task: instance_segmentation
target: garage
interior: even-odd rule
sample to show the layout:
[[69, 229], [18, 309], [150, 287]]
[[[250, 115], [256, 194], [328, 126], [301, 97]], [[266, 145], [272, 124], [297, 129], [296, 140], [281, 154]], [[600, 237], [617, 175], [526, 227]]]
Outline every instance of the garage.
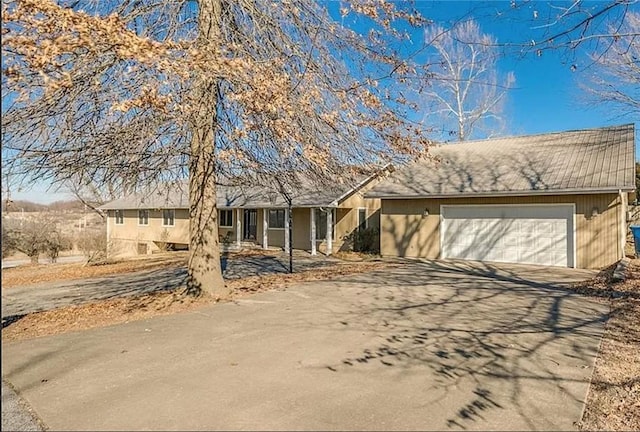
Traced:
[[429, 150], [432, 157], [422, 158], [400, 167], [366, 193], [364, 197], [381, 200], [380, 221], [380, 255], [430, 259], [448, 258], [591, 269], [603, 269], [625, 257], [625, 250], [629, 204], [636, 198], [635, 179], [635, 130], [633, 124], [523, 136], [505, 137], [435, 146]]
[[441, 241], [443, 258], [545, 265], [552, 266], [575, 267], [574, 205], [569, 204], [548, 205], [454, 205], [441, 207]]

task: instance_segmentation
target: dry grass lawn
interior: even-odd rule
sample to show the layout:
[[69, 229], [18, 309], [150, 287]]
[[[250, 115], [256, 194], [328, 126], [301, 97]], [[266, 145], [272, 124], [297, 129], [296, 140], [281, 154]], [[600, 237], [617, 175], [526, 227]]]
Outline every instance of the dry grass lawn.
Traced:
[[91, 278], [153, 269], [173, 266], [186, 265], [188, 256], [187, 252], [170, 252], [147, 257], [133, 258], [125, 260], [88, 265], [81, 263], [59, 264], [46, 264], [26, 265], [2, 270], [2, 289], [47, 282]]
[[[144, 256], [138, 256], [116, 261], [110, 261], [88, 265], [82, 263], [60, 264], [46, 264], [26, 265], [2, 270], [2, 289], [48, 282], [68, 280], [85, 279], [132, 272], [161, 268], [183, 266], [187, 265], [188, 251], [175, 251]], [[238, 252], [228, 253], [228, 258], [232, 259], [249, 256], [263, 255], [277, 255], [278, 251], [266, 251], [258, 249], [251, 249]]]

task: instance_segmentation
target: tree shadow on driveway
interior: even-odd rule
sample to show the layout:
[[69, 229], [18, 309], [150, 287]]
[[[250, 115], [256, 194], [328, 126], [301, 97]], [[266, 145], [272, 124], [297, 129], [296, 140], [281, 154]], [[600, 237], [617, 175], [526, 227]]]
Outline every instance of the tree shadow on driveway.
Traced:
[[355, 291], [359, 301], [349, 310], [348, 319], [340, 322], [342, 328], [376, 334], [376, 343], [351, 350], [355, 353], [327, 366], [334, 373], [350, 373], [362, 368], [396, 369], [409, 372], [424, 371], [425, 385], [443, 392], [437, 402], [446, 404], [449, 411], [446, 427], [456, 429], [482, 428], [488, 418], [496, 419], [507, 405], [530, 429], [567, 427], [567, 423], [560, 423], [556, 415], [579, 419], [604, 324], [609, 315], [607, 307], [590, 301], [567, 290], [567, 285], [590, 274], [570, 270], [458, 262], [428, 261], [386, 270], [375, 275], [376, 287], [366, 283], [373, 275], [355, 275], [341, 280], [341, 288]]
[[[166, 268], [87, 279], [43, 283], [31, 286], [12, 288], [3, 293], [2, 311], [3, 323], [5, 327], [16, 321], [7, 320], [11, 316], [20, 316], [30, 313], [48, 310], [71, 305], [77, 305], [97, 301], [130, 296], [136, 296], [153, 293], [174, 290], [186, 284], [187, 272], [186, 267], [173, 265]], [[224, 278], [228, 280], [271, 274], [281, 274], [288, 273], [288, 257], [283, 252], [276, 255], [234, 256], [221, 256], [221, 264]], [[296, 252], [294, 256], [294, 271], [302, 271], [326, 267], [334, 264], [339, 261], [322, 255], [312, 256], [306, 253]]]

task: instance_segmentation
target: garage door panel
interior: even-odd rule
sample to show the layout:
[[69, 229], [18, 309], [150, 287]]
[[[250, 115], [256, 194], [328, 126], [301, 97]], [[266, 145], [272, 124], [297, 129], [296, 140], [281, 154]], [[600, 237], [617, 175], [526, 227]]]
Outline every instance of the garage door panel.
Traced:
[[559, 206], [443, 206], [442, 211], [442, 257], [476, 260], [525, 263], [561, 266], [572, 266], [574, 261], [573, 252], [573, 205], [561, 205]]

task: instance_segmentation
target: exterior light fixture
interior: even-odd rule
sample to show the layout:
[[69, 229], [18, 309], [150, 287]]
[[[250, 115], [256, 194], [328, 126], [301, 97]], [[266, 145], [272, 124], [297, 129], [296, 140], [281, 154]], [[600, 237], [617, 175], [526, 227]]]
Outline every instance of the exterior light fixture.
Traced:
[[599, 213], [599, 209], [596, 205], [594, 208], [593, 206], [591, 213], [591, 217], [594, 218], [598, 216], [600, 212]]
[[425, 208], [423, 213], [423, 217], [428, 217], [430, 213], [429, 214], [429, 209], [427, 208]]

